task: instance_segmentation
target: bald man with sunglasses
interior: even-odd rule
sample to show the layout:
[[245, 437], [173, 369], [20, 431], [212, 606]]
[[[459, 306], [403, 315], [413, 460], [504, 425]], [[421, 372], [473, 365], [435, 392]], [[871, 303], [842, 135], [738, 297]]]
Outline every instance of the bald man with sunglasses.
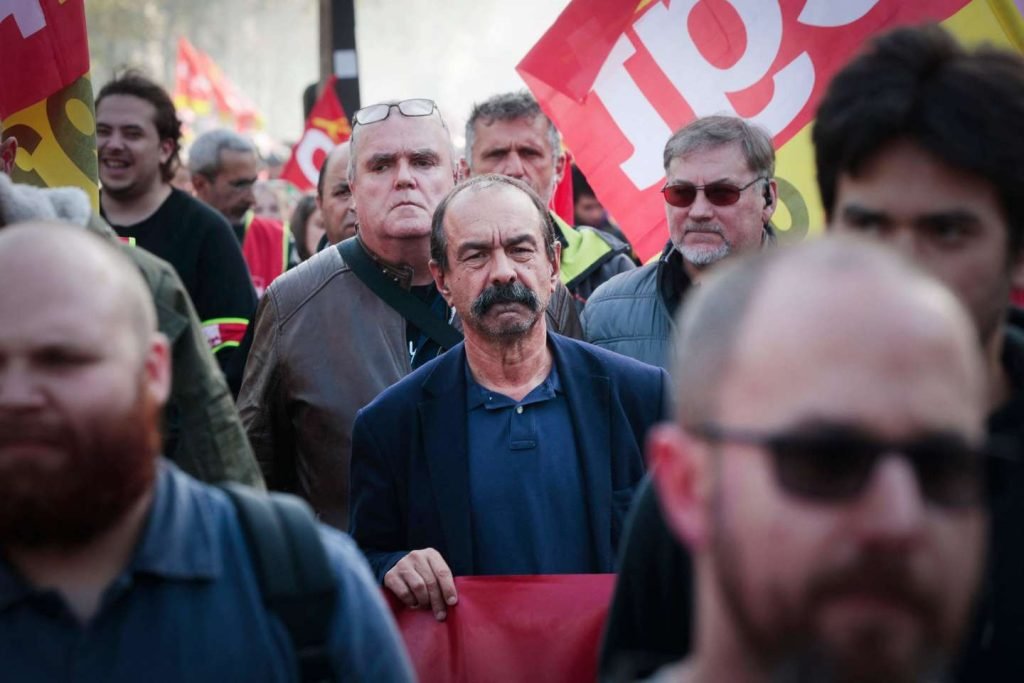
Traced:
[[581, 317], [586, 339], [594, 344], [667, 369], [670, 336], [673, 328], [673, 316], [685, 292], [708, 268], [732, 255], [759, 249], [775, 240], [770, 220], [777, 204], [777, 188], [774, 176], [775, 155], [769, 133], [737, 117], [710, 116], [695, 120], [675, 133], [666, 144], [663, 160], [667, 178], [663, 189], [670, 240], [657, 261], [615, 277], [598, 288], [589, 299]]
[[687, 660], [659, 671], [653, 681], [944, 681], [967, 631], [984, 564], [988, 524], [985, 473], [991, 451], [985, 429], [987, 385], [984, 362], [970, 317], [951, 292], [889, 251], [875, 245], [829, 238], [730, 264], [712, 275], [684, 304], [673, 364], [677, 404], [676, 419], [649, 434], [647, 451], [667, 524], [691, 552], [695, 578], [692, 651]]

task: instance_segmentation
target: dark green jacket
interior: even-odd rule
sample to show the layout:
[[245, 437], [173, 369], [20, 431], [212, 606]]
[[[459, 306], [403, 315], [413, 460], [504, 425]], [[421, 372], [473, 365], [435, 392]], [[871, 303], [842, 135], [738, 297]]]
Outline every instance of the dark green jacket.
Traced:
[[[172, 387], [165, 413], [164, 455], [194, 477], [209, 482], [228, 480], [263, 487], [263, 479], [242, 426], [226, 382], [210, 351], [197, 316], [183, 284], [172, 266], [148, 252], [118, 242], [126, 255], [136, 264], [150, 288], [157, 314], [159, 330], [170, 340], [172, 355]], [[116, 234], [92, 210], [86, 195], [76, 188], [45, 189], [14, 183], [4, 174], [0, 172], [0, 226], [28, 220], [53, 220], [80, 225], [115, 242]]]

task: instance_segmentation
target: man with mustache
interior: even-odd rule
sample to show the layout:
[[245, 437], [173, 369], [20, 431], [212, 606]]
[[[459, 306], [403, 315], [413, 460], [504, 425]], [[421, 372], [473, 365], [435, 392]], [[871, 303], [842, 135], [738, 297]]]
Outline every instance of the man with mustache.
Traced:
[[[5, 681], [162, 681], [297, 680], [299, 655], [278, 611], [266, 601], [239, 515], [226, 493], [193, 480], [160, 456], [159, 418], [170, 386], [169, 341], [156, 329], [156, 312], [143, 279], [132, 262], [103, 239], [71, 225], [21, 223], [0, 231], [0, 482], [0, 659]], [[333, 601], [324, 635], [325, 664], [332, 679], [407, 681], [413, 678], [394, 625], [357, 547], [341, 533], [309, 523], [311, 540], [321, 542], [329, 572], [322, 601]]]
[[646, 430], [667, 412], [666, 372], [550, 332], [543, 312], [559, 280], [560, 246], [543, 201], [524, 181], [495, 174], [474, 177], [451, 191], [435, 210], [432, 223], [430, 269], [438, 289], [463, 322], [466, 342], [428, 363], [379, 396], [358, 414], [353, 432], [351, 531], [383, 585], [409, 607], [428, 609], [441, 621], [457, 600], [453, 575], [613, 572], [621, 523], [644, 468], [641, 456]]
[[648, 442], [648, 454], [667, 523], [691, 551], [695, 571], [694, 647], [689, 658], [654, 675], [654, 681], [943, 681], [967, 628], [984, 563], [987, 532], [985, 406], [987, 387], [983, 360], [969, 316], [949, 291], [890, 252], [869, 244], [828, 239], [732, 263], [711, 275], [683, 306], [672, 376], [678, 399], [675, 421], [655, 428]]
[[674, 314], [686, 290], [716, 263], [732, 255], [759, 249], [775, 241], [770, 221], [777, 205], [777, 186], [774, 178], [775, 156], [769, 132], [734, 116], [710, 116], [696, 119], [672, 135], [665, 146], [663, 158], [666, 180], [663, 190], [670, 239], [659, 259], [638, 269], [617, 276], [597, 289], [588, 301], [581, 318], [587, 340], [597, 345], [661, 367], [667, 367]]
[[[497, 173], [523, 180], [549, 205], [559, 182], [568, 171], [569, 156], [563, 151], [559, 132], [528, 90], [498, 94], [473, 106], [465, 127], [465, 153], [461, 166], [465, 177]], [[609, 234], [588, 226], [573, 227], [552, 211], [551, 216], [562, 251], [561, 280], [575, 298], [581, 311], [589, 296], [598, 286], [618, 274], [635, 268], [628, 244]]]
[[[438, 338], [433, 324], [448, 333], [454, 312], [436, 290], [428, 265], [430, 254], [430, 221], [435, 207], [456, 182], [457, 167], [447, 126], [433, 100], [420, 98], [370, 105], [355, 113], [348, 151], [347, 185], [335, 181], [341, 164], [332, 153], [324, 192], [351, 192], [360, 226], [358, 235], [322, 251], [275, 281], [261, 300], [256, 319], [254, 338], [238, 403], [241, 417], [270, 488], [296, 493], [307, 499], [327, 523], [346, 530], [348, 524], [349, 462], [355, 413], [390, 385], [457, 343]], [[563, 287], [563, 297], [546, 309], [551, 322], [559, 330], [579, 327], [574, 307]], [[360, 262], [372, 273], [356, 272], [355, 262]], [[376, 289], [363, 280], [375, 274]], [[423, 317], [415, 321], [410, 313], [419, 310]]]

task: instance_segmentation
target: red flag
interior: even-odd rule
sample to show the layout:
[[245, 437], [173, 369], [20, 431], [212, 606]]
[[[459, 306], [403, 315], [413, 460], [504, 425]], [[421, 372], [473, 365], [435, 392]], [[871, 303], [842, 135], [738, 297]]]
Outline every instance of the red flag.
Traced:
[[189, 111], [197, 115], [208, 115], [214, 110], [214, 96], [212, 83], [207, 75], [206, 62], [203, 55], [182, 36], [178, 42], [173, 98], [176, 108], [180, 111]]
[[598, 647], [615, 580], [614, 574], [495, 576], [457, 577], [458, 605], [448, 608], [446, 622], [437, 622], [430, 610], [405, 608], [386, 588], [384, 592], [390, 604], [418, 678], [423, 683], [470, 683], [476, 681], [500, 681], [504, 683], [590, 683], [597, 678]]
[[0, 114], [5, 134], [16, 138], [18, 146], [12, 177], [17, 182], [46, 187], [77, 186], [88, 192], [94, 207], [98, 209], [98, 174], [94, 125], [93, 89], [88, 75], [89, 65], [88, 43], [83, 0], [0, 0]]
[[575, 225], [572, 173], [571, 169], [572, 159], [571, 154], [563, 147], [562, 151], [566, 158], [564, 171], [562, 177], [555, 187], [548, 207], [570, 225]]
[[62, 2], [35, 0], [9, 0], [0, 4], [0, 84], [0, 120], [31, 105], [70, 85], [89, 70], [89, 54], [83, 0], [69, 0]]
[[336, 146], [349, 138], [351, 131], [348, 119], [335, 91], [336, 78], [332, 76], [325, 85], [306, 122], [303, 136], [294, 147], [290, 158], [283, 169], [280, 177], [291, 182], [302, 191], [312, 190], [316, 185], [320, 169], [327, 154]]
[[240, 133], [262, 127], [262, 118], [255, 106], [223, 73], [211, 57], [191, 44], [186, 38], [179, 37], [173, 99], [177, 109], [187, 123], [213, 115], [230, 122]]
[[888, 0], [655, 0], [625, 4], [611, 0], [574, 0], [517, 68], [559, 130], [599, 198], [633, 242], [640, 257], [646, 259], [663, 247], [668, 235], [660, 189], [663, 182], [662, 150], [671, 133], [698, 116], [733, 112], [769, 129], [779, 152], [780, 210], [776, 218], [792, 221], [779, 226], [785, 234], [804, 235], [820, 217], [807, 129], [829, 79], [874, 33], [898, 25], [949, 19], [972, 0], [934, 0], [923, 4]]

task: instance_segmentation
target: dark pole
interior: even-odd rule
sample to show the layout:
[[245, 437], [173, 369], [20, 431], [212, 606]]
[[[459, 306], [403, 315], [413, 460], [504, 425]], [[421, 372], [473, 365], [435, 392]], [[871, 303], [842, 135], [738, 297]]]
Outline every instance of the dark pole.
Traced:
[[[358, 72], [358, 63], [356, 55], [354, 0], [320, 0], [320, 83], [324, 83], [331, 74], [337, 75], [336, 92], [349, 120], [360, 107]], [[319, 94], [319, 84], [311, 84], [305, 91], [303, 96], [304, 118], [308, 118], [311, 109]]]

